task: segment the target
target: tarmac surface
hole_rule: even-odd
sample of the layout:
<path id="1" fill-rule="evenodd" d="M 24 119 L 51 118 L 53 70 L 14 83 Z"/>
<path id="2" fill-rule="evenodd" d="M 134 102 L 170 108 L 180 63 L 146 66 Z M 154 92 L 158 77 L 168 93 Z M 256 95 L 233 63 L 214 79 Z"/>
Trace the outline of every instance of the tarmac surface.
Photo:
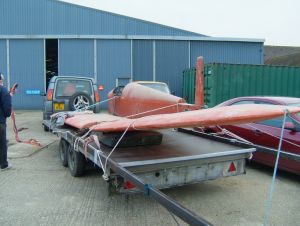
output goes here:
<path id="1" fill-rule="evenodd" d="M 95 225 L 177 225 L 169 212 L 155 201 L 141 194 L 108 196 L 106 182 L 102 179 L 100 170 L 90 167 L 83 177 L 77 178 L 72 177 L 67 168 L 61 166 L 58 155 L 58 139 L 55 135 L 43 131 L 41 124 L 42 120 L 42 111 L 16 111 L 16 118 L 18 127 L 29 128 L 20 132 L 20 138 L 24 140 L 32 138 L 38 139 L 43 146 L 42 148 L 22 143 L 15 142 L 10 118 L 8 127 L 9 133 L 9 157 L 14 169 L 0 172 L 0 226 L 14 225 Z M 251 164 L 247 169 L 247 174 L 233 177 L 204 182 L 198 184 L 164 190 L 165 193 L 215 225 L 238 225 L 257 226 L 263 223 L 266 202 L 272 178 L 272 169 L 255 164 Z M 274 192 L 270 220 L 270 225 L 299 225 L 300 219 L 300 177 L 279 171 Z M 182 226 L 186 224 L 177 218 L 178 223 Z"/>

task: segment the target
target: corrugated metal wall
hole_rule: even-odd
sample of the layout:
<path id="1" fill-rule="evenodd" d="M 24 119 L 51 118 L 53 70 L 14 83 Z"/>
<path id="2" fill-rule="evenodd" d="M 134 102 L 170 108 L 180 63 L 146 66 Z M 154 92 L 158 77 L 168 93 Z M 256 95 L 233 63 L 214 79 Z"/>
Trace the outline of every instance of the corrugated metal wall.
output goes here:
<path id="1" fill-rule="evenodd" d="M 247 42 L 223 42 L 201 41 L 191 41 L 191 59 L 195 59 L 199 56 L 204 56 L 204 62 L 207 63 L 219 62 L 228 63 L 251 64 L 263 64 L 263 43 Z"/>
<path id="2" fill-rule="evenodd" d="M 141 80 L 148 81 L 152 81 L 153 79 L 153 41 L 151 40 L 134 40 L 133 43 L 133 80 L 137 81 Z"/>
<path id="3" fill-rule="evenodd" d="M 58 46 L 59 51 L 58 74 L 66 76 L 75 76 L 94 77 L 94 40 L 79 40 L 69 39 L 67 40 L 59 40 L 59 48 Z"/>
<path id="4" fill-rule="evenodd" d="M 100 34 L 105 35 L 155 35 L 180 36 L 184 35 L 203 36 L 199 34 L 178 29 L 153 23 L 107 12 L 62 2 L 55 0 L 0 0 L 0 34 L 22 35 L 59 34 L 96 35 Z"/>
<path id="5" fill-rule="evenodd" d="M 163 81 L 167 83 L 170 87 L 171 92 L 174 92 L 175 95 L 182 96 L 182 73 L 183 69 L 189 67 L 189 56 L 188 45 L 189 45 L 187 41 L 156 41 L 156 81 Z"/>
<path id="6" fill-rule="evenodd" d="M 25 90 L 37 90 L 44 91 L 44 81 L 45 77 L 44 68 L 44 40 L 10 40 L 10 80 L 11 84 L 17 83 L 19 84 L 17 92 L 13 99 L 13 105 L 15 109 L 43 109 L 43 97 L 39 95 L 27 95 Z"/>
<path id="7" fill-rule="evenodd" d="M 97 40 L 95 46 L 94 39 L 59 39 L 59 75 L 72 75 L 79 76 L 94 77 L 96 72 L 98 84 L 103 84 L 105 89 L 101 94 L 102 100 L 106 99 L 107 93 L 116 85 L 116 79 L 120 77 L 133 78 L 133 80 L 153 80 L 165 82 L 169 85 L 171 90 L 175 95 L 182 96 L 182 73 L 183 69 L 188 68 L 190 63 L 193 68 L 195 64 L 197 56 L 203 55 L 205 62 L 209 61 L 218 62 L 226 61 L 249 62 L 257 64 L 261 64 L 260 51 L 262 44 L 231 42 L 214 42 L 215 46 L 210 42 L 209 47 L 213 50 L 219 48 L 220 52 L 209 51 L 202 41 L 192 41 L 189 48 L 189 41 L 141 40 Z M 32 109 L 37 108 L 42 108 L 42 97 L 33 96 L 37 101 L 31 102 L 31 96 L 25 95 L 27 89 L 40 89 L 42 92 L 44 88 L 44 51 L 43 40 L 30 40 L 11 40 L 10 53 L 11 83 L 16 82 L 20 83 L 20 93 L 24 95 L 15 98 L 15 104 L 16 108 Z M 0 40 L 0 64 L 2 72 L 7 75 L 6 64 L 6 40 Z M 28 77 L 30 80 L 35 79 L 33 83 L 27 83 Z M 26 77 L 21 77 L 23 70 L 26 74 Z M 249 58 L 249 52 L 253 52 L 253 56 Z M 225 46 L 230 44 L 230 48 Z M 237 52 L 237 58 L 234 56 Z"/>
<path id="8" fill-rule="evenodd" d="M 20 83 L 20 93 L 24 94 L 26 89 L 44 89 L 45 74 L 44 69 L 44 47 L 42 38 L 59 38 L 58 57 L 58 75 L 72 75 L 92 77 L 96 76 L 99 84 L 103 84 L 105 88 L 101 95 L 105 100 L 107 92 L 114 87 L 118 77 L 131 77 L 135 80 L 156 80 L 168 83 L 175 94 L 181 96 L 182 92 L 182 70 L 190 66 L 194 67 L 197 56 L 204 56 L 205 63 L 214 62 L 256 64 L 263 64 L 263 42 L 227 41 L 189 41 L 189 37 L 197 38 L 203 37 L 203 35 L 111 13 L 70 4 L 54 0 L 0 0 L 0 71 L 7 75 L 6 48 L 6 38 L 12 44 L 9 49 L 10 55 L 10 72 L 11 84 L 15 81 Z M 27 95 L 15 95 L 15 107 L 29 109 L 42 107 L 42 98 L 36 96 L 32 97 Z"/>
<path id="9" fill-rule="evenodd" d="M 114 88 L 116 84 L 116 78 L 127 78 L 131 76 L 131 42 L 128 40 L 97 40 L 97 83 L 105 86 L 105 90 L 100 93 L 102 101 L 103 100 L 107 99 L 107 94 L 110 90 Z M 102 105 L 107 107 L 107 104 Z"/>
<path id="10" fill-rule="evenodd" d="M 214 63 L 205 65 L 204 74 L 205 79 L 204 90 L 205 103 L 208 107 L 212 107 L 226 100 L 237 97 L 246 96 L 281 96 L 300 97 L 300 91 L 299 87 L 300 83 L 300 67 L 275 66 L 261 65 L 226 64 Z M 187 99 L 188 103 L 194 103 L 195 87 L 195 81 L 196 69 L 189 69 L 184 71 L 183 75 L 184 79 L 184 95 Z"/>
<path id="11" fill-rule="evenodd" d="M 7 55 L 6 40 L 0 40 L 0 72 L 2 72 L 3 76 L 4 74 L 6 81 L 7 79 Z"/>

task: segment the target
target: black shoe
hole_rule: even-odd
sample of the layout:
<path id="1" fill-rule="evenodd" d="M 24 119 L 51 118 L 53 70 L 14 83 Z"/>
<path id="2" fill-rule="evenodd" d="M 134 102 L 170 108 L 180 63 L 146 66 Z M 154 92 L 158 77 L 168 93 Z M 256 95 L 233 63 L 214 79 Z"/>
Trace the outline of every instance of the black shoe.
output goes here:
<path id="1" fill-rule="evenodd" d="M 8 170 L 12 168 L 12 164 L 11 163 L 7 163 L 9 164 L 5 167 L 0 169 L 2 170 L 0 171 L 3 171 Z"/>

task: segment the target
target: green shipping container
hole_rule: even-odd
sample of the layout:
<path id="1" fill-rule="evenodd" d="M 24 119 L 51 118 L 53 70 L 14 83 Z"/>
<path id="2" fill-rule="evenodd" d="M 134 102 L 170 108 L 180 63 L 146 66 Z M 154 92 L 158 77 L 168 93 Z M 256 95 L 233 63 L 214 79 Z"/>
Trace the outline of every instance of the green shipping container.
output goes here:
<path id="1" fill-rule="evenodd" d="M 248 96 L 279 96 L 300 97 L 300 67 L 275 66 L 257 65 L 227 64 L 216 63 L 205 65 L 204 72 L 204 78 L 205 82 L 204 87 L 204 102 L 208 107 L 212 107 L 224 101 L 235 97 Z M 191 69 L 184 70 L 183 75 L 183 96 L 187 101 L 189 103 L 194 103 L 195 85 L 195 78 L 196 72 L 195 67 Z"/>

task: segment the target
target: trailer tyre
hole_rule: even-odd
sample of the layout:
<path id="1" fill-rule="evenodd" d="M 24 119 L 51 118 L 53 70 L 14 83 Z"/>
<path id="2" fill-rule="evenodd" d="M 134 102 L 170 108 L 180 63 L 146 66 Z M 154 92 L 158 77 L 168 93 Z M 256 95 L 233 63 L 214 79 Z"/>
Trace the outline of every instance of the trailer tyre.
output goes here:
<path id="1" fill-rule="evenodd" d="M 61 139 L 59 145 L 59 154 L 61 163 L 64 167 L 68 167 L 68 151 L 69 145 L 67 141 L 63 139 Z"/>
<path id="2" fill-rule="evenodd" d="M 68 164 L 71 175 L 75 177 L 78 177 L 82 175 L 84 171 L 85 165 L 85 159 L 83 155 L 79 152 L 75 151 L 72 146 L 73 145 L 69 145 L 68 150 Z"/>
<path id="3" fill-rule="evenodd" d="M 47 126 L 43 125 L 43 129 L 45 132 L 49 132 L 49 128 Z"/>

